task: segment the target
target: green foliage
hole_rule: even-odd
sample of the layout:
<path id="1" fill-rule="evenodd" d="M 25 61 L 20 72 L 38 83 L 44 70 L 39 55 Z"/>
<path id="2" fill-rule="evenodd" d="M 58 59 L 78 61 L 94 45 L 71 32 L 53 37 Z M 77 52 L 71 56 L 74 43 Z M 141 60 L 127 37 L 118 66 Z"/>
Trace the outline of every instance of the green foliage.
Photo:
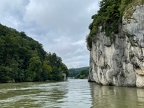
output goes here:
<path id="1" fill-rule="evenodd" d="M 122 17 L 124 16 L 126 18 L 130 18 L 134 11 L 134 10 L 129 7 L 133 7 L 131 6 L 136 5 L 140 3 L 144 3 L 144 0 L 102 0 L 100 3 L 100 9 L 97 14 L 93 15 L 92 17 L 93 21 L 90 25 L 89 28 L 90 30 L 89 37 L 87 37 L 87 44 L 89 47 L 89 48 L 93 47 L 91 46 L 91 42 L 99 31 L 105 32 L 106 36 L 110 37 L 111 41 L 113 42 L 115 39 L 115 35 L 113 34 L 118 34 L 119 32 L 120 26 L 121 28 Z M 90 40 L 91 38 L 91 41 L 89 41 Z M 100 28 L 101 26 L 101 30 Z"/>
<path id="2" fill-rule="evenodd" d="M 90 51 L 90 48 L 92 48 L 92 38 L 89 36 L 87 36 L 86 39 L 87 45 L 89 46 L 87 46 Z"/>
<path id="3" fill-rule="evenodd" d="M 57 80 L 55 81 L 63 80 L 63 75 L 61 74 L 65 73 L 67 77 L 69 73 L 69 72 L 66 65 L 63 63 L 62 64 L 62 60 L 59 56 L 58 58 L 57 56 L 54 52 L 53 54 L 49 53 L 46 59 L 48 60 L 52 69 L 51 74 L 51 80 Z"/>
<path id="4" fill-rule="evenodd" d="M 10 76 L 12 75 L 10 75 L 11 71 L 11 68 L 3 66 L 0 66 L 0 81 L 3 82 L 7 82 L 11 80 Z"/>
<path id="5" fill-rule="evenodd" d="M 51 54 L 52 53 L 46 53 L 43 49 L 41 44 L 29 37 L 23 32 L 18 32 L 15 30 L 11 28 L 9 28 L 0 24 L 0 82 L 17 82 L 34 81 L 38 81 L 55 80 L 60 81 L 58 80 L 63 80 L 63 75 L 61 74 L 65 73 L 67 76 L 69 72 L 65 64 L 63 64 L 61 58 L 56 55 L 55 53 Z"/>
<path id="6" fill-rule="evenodd" d="M 93 26 L 91 30 L 90 35 L 91 35 L 92 30 L 95 31 L 93 30 L 94 28 L 96 32 L 99 30 L 97 30 L 100 25 L 101 27 L 102 25 L 102 29 L 101 30 L 105 32 L 107 36 L 110 36 L 112 32 L 114 33 L 118 33 L 118 27 L 120 20 L 119 3 L 120 5 L 121 0 L 102 0 L 100 3 L 100 11 L 99 9 L 97 16 L 96 14 L 93 22 Z M 96 27 L 97 29 L 95 29 Z"/>
<path id="7" fill-rule="evenodd" d="M 78 68 L 74 69 L 76 68 L 69 69 L 69 73 L 70 71 L 69 76 L 70 77 L 82 79 L 85 78 L 88 78 L 89 71 L 89 67 L 84 67 L 82 68 Z"/>

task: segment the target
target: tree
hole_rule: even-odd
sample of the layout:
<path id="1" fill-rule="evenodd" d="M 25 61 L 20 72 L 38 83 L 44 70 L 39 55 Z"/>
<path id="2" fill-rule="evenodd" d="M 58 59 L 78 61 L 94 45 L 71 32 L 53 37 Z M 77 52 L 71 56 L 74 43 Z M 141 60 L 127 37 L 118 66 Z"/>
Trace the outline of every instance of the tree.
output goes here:
<path id="1" fill-rule="evenodd" d="M 7 27 L 0 24 L 0 82 L 13 82 L 36 81 L 56 80 L 60 81 L 61 79 L 62 81 L 62 76 L 63 72 L 67 73 L 68 75 L 66 64 L 65 66 L 62 62 L 62 59 L 55 54 L 57 53 L 46 53 L 40 43 L 27 36 L 24 32 L 19 32 L 14 29 L 10 28 Z"/>
<path id="2" fill-rule="evenodd" d="M 47 80 L 51 80 L 52 78 L 51 71 L 52 73 L 52 68 L 49 63 L 49 61 L 44 61 L 43 65 L 43 69 L 42 76 L 44 81 Z"/>

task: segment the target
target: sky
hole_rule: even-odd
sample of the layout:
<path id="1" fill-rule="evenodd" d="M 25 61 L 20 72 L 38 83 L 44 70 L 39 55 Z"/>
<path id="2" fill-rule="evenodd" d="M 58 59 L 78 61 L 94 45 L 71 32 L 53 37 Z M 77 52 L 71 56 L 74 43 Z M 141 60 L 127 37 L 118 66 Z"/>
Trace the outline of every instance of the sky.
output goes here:
<path id="1" fill-rule="evenodd" d="M 64 64 L 65 63 L 66 64 L 68 68 L 75 68 L 84 67 L 89 65 L 89 51 L 87 50 L 86 43 L 86 37 L 89 33 L 88 25 L 92 22 L 91 16 L 97 13 L 97 12 L 99 8 L 99 4 L 100 0 L 0 0 L 0 23 L 7 26 L 15 29 L 19 31 L 23 31 L 30 37 L 42 44 L 45 51 L 53 53 L 55 52 L 58 56 L 62 58 Z"/>

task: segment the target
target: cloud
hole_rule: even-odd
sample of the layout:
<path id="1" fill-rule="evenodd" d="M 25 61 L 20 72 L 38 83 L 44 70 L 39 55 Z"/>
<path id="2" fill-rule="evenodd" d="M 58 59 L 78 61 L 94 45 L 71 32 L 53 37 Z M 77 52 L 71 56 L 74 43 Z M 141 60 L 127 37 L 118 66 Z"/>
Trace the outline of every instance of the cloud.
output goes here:
<path id="1" fill-rule="evenodd" d="M 29 36 L 33 38 L 43 44 L 44 49 L 48 52 L 54 52 L 59 56 L 60 56 L 65 64 L 70 68 L 75 67 L 73 68 L 79 67 L 88 66 L 89 58 L 89 53 L 86 47 L 85 37 L 89 32 L 88 27 L 92 20 L 91 21 L 91 16 L 96 13 L 99 7 L 98 6 L 100 0 L 13 0 L 13 3 L 9 0 L 0 0 L 1 1 L 0 8 L 1 17 L 0 22 L 5 25 L 12 27 L 20 31 L 24 31 Z"/>

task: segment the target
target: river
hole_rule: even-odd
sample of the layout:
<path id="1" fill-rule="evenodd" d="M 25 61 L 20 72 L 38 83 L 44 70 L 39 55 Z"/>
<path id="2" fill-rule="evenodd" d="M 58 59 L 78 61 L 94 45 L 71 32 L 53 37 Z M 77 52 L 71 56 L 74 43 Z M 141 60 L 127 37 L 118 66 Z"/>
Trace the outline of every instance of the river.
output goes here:
<path id="1" fill-rule="evenodd" d="M 144 89 L 136 88 L 123 87 L 105 86 L 101 86 L 94 83 L 88 83 L 86 79 L 81 79 L 83 80 L 77 79 L 70 79 L 66 82 L 57 82 L 53 83 L 45 82 L 38 82 L 18 83 L 12 83 L 0 84 L 0 108 L 144 108 Z"/>

